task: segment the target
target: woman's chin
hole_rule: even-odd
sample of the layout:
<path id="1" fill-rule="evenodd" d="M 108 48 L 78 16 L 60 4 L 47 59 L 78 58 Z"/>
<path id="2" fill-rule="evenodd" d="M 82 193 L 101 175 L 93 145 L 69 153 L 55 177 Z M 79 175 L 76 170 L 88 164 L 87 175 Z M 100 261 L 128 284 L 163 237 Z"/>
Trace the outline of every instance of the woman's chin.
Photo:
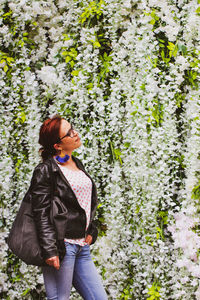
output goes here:
<path id="1" fill-rule="evenodd" d="M 81 140 L 78 140 L 76 143 L 76 148 L 80 147 L 82 144 Z"/>

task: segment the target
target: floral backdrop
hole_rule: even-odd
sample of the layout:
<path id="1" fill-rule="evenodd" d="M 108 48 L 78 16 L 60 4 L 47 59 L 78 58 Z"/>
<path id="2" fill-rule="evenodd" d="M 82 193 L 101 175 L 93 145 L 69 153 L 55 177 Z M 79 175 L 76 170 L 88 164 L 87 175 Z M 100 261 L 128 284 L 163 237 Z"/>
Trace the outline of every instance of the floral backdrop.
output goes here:
<path id="1" fill-rule="evenodd" d="M 39 268 L 25 265 L 8 250 L 5 239 L 30 181 L 34 167 L 40 162 L 38 139 L 39 128 L 46 118 L 57 113 L 73 123 L 80 133 L 82 145 L 75 153 L 83 162 L 97 184 L 100 203 L 98 209 L 99 239 L 92 247 L 93 259 L 102 277 L 109 299 L 187 300 L 200 299 L 200 227 L 199 223 L 200 203 L 200 93 L 199 89 L 200 45 L 200 0 L 98 0 L 94 1 L 78 0 L 10 0 L 0 0 L 0 91 L 1 111 L 0 124 L 1 138 L 0 187 L 1 191 L 0 210 L 0 299 L 45 299 L 43 281 Z M 74 290 L 70 299 L 80 299 Z"/>

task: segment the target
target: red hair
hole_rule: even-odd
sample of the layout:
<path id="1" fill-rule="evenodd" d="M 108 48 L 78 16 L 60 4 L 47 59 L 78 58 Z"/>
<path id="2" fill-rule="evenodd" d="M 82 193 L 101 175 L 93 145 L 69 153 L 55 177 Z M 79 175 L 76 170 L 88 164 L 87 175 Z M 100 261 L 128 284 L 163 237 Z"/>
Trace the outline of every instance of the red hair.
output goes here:
<path id="1" fill-rule="evenodd" d="M 45 122 L 41 125 L 39 135 L 39 143 L 42 147 L 38 151 L 42 153 L 41 154 L 43 161 L 49 158 L 49 157 L 57 154 L 57 152 L 53 145 L 59 141 L 59 134 L 61 122 L 62 119 L 64 119 L 60 117 L 62 116 L 56 115 L 44 121 Z"/>

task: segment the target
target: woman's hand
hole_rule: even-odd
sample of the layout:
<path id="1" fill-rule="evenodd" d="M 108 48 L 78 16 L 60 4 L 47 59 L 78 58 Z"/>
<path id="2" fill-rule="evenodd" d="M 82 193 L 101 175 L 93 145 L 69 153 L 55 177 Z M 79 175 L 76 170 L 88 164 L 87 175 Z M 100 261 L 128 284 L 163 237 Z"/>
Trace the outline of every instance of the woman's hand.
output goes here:
<path id="1" fill-rule="evenodd" d="M 85 241 L 89 246 L 92 242 L 92 236 L 91 235 L 87 235 L 85 239 Z"/>
<path id="2" fill-rule="evenodd" d="M 44 261 L 49 265 L 55 267 L 58 271 L 60 267 L 59 257 L 58 256 L 54 256 L 54 257 L 49 258 Z"/>

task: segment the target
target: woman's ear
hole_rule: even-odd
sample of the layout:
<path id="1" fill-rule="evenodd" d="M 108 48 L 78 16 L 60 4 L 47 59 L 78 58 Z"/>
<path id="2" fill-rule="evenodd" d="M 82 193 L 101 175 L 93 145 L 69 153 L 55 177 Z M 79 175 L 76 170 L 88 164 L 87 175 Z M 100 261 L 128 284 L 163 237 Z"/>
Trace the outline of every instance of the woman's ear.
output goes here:
<path id="1" fill-rule="evenodd" d="M 53 146 L 56 151 L 61 151 L 63 149 L 61 149 L 59 144 L 54 144 Z"/>

